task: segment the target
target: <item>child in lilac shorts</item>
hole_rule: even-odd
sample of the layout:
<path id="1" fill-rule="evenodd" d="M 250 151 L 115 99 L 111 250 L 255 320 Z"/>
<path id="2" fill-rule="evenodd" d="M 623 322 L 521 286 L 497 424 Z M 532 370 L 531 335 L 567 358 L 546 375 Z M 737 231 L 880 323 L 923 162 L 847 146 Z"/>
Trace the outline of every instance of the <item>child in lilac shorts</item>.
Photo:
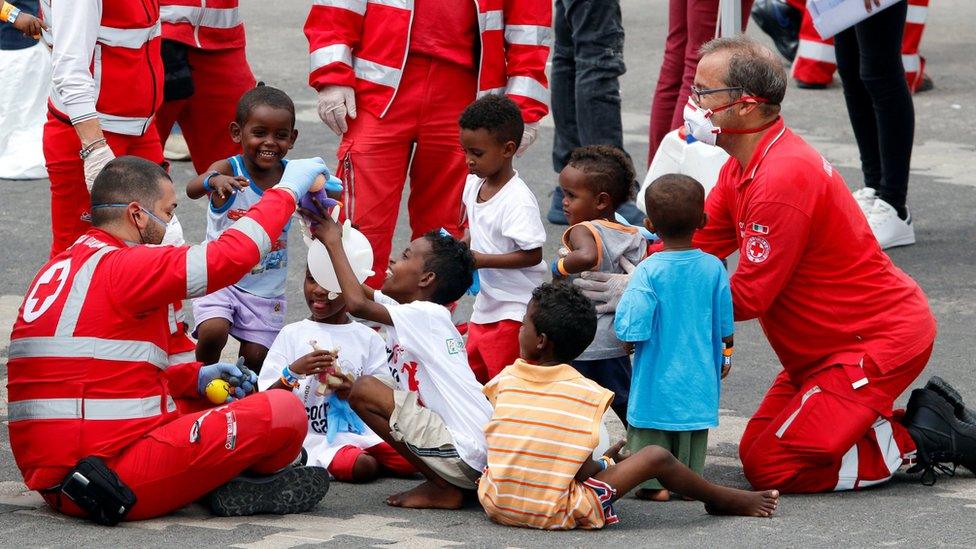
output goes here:
<path id="1" fill-rule="evenodd" d="M 296 140 L 294 104 L 287 94 L 269 86 L 260 85 L 242 95 L 238 105 L 236 120 L 229 125 L 232 139 L 241 145 L 242 154 L 215 162 L 210 169 L 187 184 L 187 195 L 194 199 L 206 196 L 210 199 L 207 211 L 207 241 L 215 239 L 260 200 L 264 192 L 279 182 L 287 161 L 283 159 Z M 286 308 L 285 287 L 287 272 L 287 244 L 289 223 L 264 259 L 237 283 L 193 301 L 193 311 L 196 327 L 194 334 L 197 338 L 196 359 L 206 364 L 217 362 L 230 335 L 241 342 L 240 355 L 251 370 L 259 372 L 269 348 L 284 325 Z"/>

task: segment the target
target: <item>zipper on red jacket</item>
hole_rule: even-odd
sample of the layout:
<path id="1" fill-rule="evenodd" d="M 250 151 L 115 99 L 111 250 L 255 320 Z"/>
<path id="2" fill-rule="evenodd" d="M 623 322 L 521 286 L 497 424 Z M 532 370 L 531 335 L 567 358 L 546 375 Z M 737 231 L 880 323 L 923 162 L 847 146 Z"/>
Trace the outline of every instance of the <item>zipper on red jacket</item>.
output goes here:
<path id="1" fill-rule="evenodd" d="M 144 126 L 143 135 L 147 132 L 149 125 L 151 124 L 156 112 L 157 89 L 155 72 L 150 51 L 150 47 L 153 37 L 145 42 L 144 47 L 152 84 L 152 100 L 147 122 Z M 147 4 L 147 0 L 143 0 L 142 5 L 150 24 L 153 24 L 151 11 Z M 159 11 L 157 7 L 157 14 L 156 21 L 159 22 Z"/>

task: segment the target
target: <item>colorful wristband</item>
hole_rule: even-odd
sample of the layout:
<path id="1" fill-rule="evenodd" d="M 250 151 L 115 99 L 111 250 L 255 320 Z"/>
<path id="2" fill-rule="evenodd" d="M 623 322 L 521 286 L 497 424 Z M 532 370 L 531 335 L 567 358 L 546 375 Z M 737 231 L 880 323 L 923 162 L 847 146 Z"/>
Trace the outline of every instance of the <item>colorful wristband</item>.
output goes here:
<path id="1" fill-rule="evenodd" d="M 604 455 L 597 460 L 601 467 L 601 470 L 605 470 L 611 466 L 616 465 L 613 459 L 609 457 Z"/>
<path id="2" fill-rule="evenodd" d="M 203 181 L 203 189 L 208 193 L 212 192 L 213 190 L 209 182 L 211 178 L 217 175 L 221 175 L 216 171 L 211 171 Z"/>
<path id="3" fill-rule="evenodd" d="M 292 372 L 288 366 L 285 366 L 282 370 L 281 381 L 286 385 L 293 388 L 297 388 L 300 384 L 299 378 Z"/>
<path id="4" fill-rule="evenodd" d="M 564 262 L 565 258 L 559 258 L 559 259 L 556 264 L 558 272 L 563 276 L 570 276 L 570 273 L 566 270 L 564 266 Z"/>
<path id="5" fill-rule="evenodd" d="M 4 2 L 2 8 L 0 8 L 0 18 L 12 24 L 15 22 L 20 13 L 20 9 L 13 5 L 6 2 Z"/>

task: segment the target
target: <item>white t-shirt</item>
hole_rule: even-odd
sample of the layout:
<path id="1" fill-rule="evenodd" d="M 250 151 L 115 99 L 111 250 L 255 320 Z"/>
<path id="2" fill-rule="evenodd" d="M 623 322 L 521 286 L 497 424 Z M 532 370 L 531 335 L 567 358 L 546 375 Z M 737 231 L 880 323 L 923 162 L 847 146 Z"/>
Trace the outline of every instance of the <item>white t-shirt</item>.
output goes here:
<path id="1" fill-rule="evenodd" d="M 468 175 L 462 197 L 469 222 L 470 246 L 473 251 L 488 254 L 503 254 L 521 250 L 530 250 L 540 248 L 545 244 L 546 235 L 536 197 L 516 172 L 515 176 L 510 180 L 488 201 L 479 204 L 477 197 L 484 180 L 474 175 Z M 484 324 L 507 320 L 522 321 L 533 289 L 542 284 L 549 271 L 543 261 L 537 265 L 521 269 L 479 269 L 480 291 L 475 300 L 471 322 Z"/>
<path id="2" fill-rule="evenodd" d="M 313 350 L 309 342 L 314 340 L 320 348 L 327 350 L 339 349 L 338 362 L 343 371 L 352 373 L 356 376 L 380 374 L 384 375 L 388 372 L 386 348 L 382 338 L 373 330 L 357 322 L 339 325 L 327 324 L 306 319 L 286 326 L 279 333 L 269 350 L 259 376 L 258 384 L 259 390 L 266 390 L 280 379 L 282 370 Z M 320 396 L 315 393 L 319 383 L 317 376 L 309 376 L 301 379 L 301 385 L 292 391 L 303 401 L 308 418 L 308 432 L 303 444 L 308 456 L 308 464 L 327 468 L 340 448 L 351 445 L 361 448 L 368 448 L 381 443 L 382 439 L 367 427 L 362 434 L 339 432 L 330 444 L 326 438 L 327 429 L 328 395 Z"/>
<path id="3" fill-rule="evenodd" d="M 466 350 L 461 336 L 451 321 L 450 313 L 444 306 L 424 301 L 401 304 L 377 291 L 374 296 L 375 301 L 387 307 L 394 325 L 386 327 L 388 342 L 389 372 L 402 390 L 417 392 L 421 404 L 440 416 L 453 437 L 455 446 L 461 459 L 475 470 L 480 471 L 486 466 L 486 443 L 484 429 L 491 416 L 492 409 L 468 364 Z"/>

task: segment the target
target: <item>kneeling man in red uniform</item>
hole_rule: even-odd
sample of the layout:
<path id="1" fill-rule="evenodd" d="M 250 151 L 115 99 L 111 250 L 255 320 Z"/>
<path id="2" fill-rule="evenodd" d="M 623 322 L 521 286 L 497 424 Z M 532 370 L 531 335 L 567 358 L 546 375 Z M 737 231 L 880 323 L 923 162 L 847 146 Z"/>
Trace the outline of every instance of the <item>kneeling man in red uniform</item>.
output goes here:
<path id="1" fill-rule="evenodd" d="M 9 351 L 9 423 L 11 448 L 28 488 L 39 491 L 53 508 L 65 514 L 100 519 L 82 504 L 72 470 L 92 456 L 135 496 L 135 504 L 114 519 L 143 519 L 166 514 L 208 494 L 214 512 L 224 515 L 299 512 L 315 506 L 328 488 L 328 476 L 322 468 L 291 466 L 300 452 L 308 423 L 302 403 L 288 391 L 268 391 L 210 408 L 201 397 L 208 383 L 222 374 L 243 377 L 234 364 L 169 363 L 171 334 L 179 328 L 172 303 L 213 292 L 239 280 L 268 252 L 316 176 L 327 170 L 322 159 L 293 160 L 274 189 L 215 241 L 194 246 L 159 246 L 170 227 L 177 201 L 173 185 L 160 166 L 136 157 L 121 157 L 109 162 L 96 179 L 91 192 L 93 228 L 43 266 L 31 283 L 13 329 Z M 234 479 L 246 470 L 253 475 Z"/>

